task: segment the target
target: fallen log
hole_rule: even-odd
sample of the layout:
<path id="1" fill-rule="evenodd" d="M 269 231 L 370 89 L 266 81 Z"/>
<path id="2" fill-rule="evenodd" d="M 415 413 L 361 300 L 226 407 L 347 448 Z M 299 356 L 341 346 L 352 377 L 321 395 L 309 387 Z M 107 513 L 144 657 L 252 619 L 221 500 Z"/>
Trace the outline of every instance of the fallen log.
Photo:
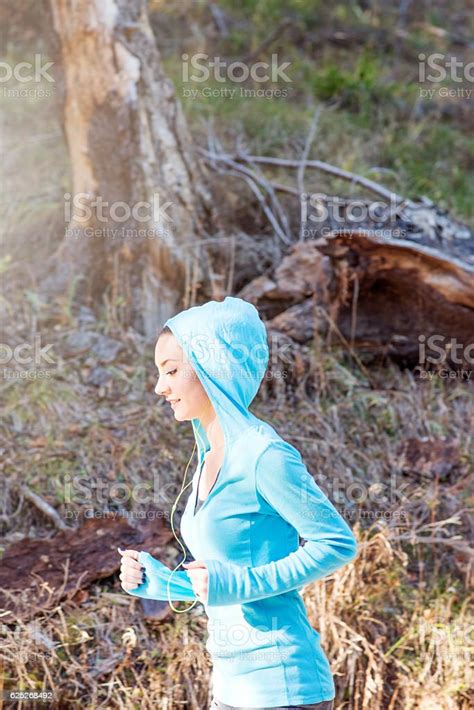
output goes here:
<path id="1" fill-rule="evenodd" d="M 233 154 L 224 151 L 216 139 L 209 140 L 209 150 L 199 150 L 216 172 L 231 169 L 259 190 L 259 201 L 279 242 L 277 252 L 285 242 L 285 254 L 277 265 L 258 275 L 236 294 L 257 306 L 265 319 L 269 332 L 280 333 L 301 346 L 311 342 L 317 333 L 330 345 L 336 342 L 351 350 L 365 352 L 368 358 L 389 356 L 403 366 L 423 370 L 450 365 L 474 377 L 474 233 L 424 196 L 409 199 L 364 176 L 351 173 L 322 161 L 307 159 L 319 115 L 316 111 L 301 159 L 287 159 L 250 155 L 239 146 Z M 321 172 L 351 183 L 383 200 L 376 202 L 363 198 L 343 198 L 304 188 L 303 175 L 305 171 Z M 286 185 L 283 191 L 289 196 L 285 205 L 275 195 L 281 186 L 261 172 L 261 165 L 269 170 L 284 168 L 297 171 L 296 189 Z M 298 200 L 299 223 L 297 231 L 290 217 L 295 207 L 295 196 Z M 310 361 L 302 347 L 298 368 Z"/>
<path id="2" fill-rule="evenodd" d="M 111 576 L 119 570 L 121 558 L 117 550 L 118 545 L 123 549 L 145 549 L 153 555 L 161 556 L 164 547 L 174 535 L 159 516 L 146 518 L 133 528 L 123 516 L 118 517 L 112 514 L 102 514 L 100 519 L 94 518 L 86 519 L 85 523 L 73 531 L 62 531 L 48 539 L 25 538 L 8 546 L 0 562 L 0 613 L 3 623 L 15 623 L 20 619 L 24 621 L 53 608 L 64 598 L 81 600 L 81 592 L 93 582 Z M 147 607 L 146 614 L 161 619 L 161 614 L 153 613 Z"/>
<path id="3" fill-rule="evenodd" d="M 474 357 L 474 266 L 466 255 L 451 255 L 448 251 L 407 239 L 379 238 L 370 230 L 347 229 L 333 232 L 316 240 L 295 243 L 274 273 L 257 277 L 237 294 L 257 305 L 266 317 L 268 327 L 280 331 L 298 343 L 308 343 L 316 332 L 325 337 L 327 345 L 337 343 L 341 336 L 354 349 L 374 356 L 387 355 L 407 367 L 424 366 L 436 361 L 443 365 L 450 364 L 473 369 Z"/>
<path id="4" fill-rule="evenodd" d="M 430 359 L 468 366 L 474 362 L 474 325 L 474 266 L 466 261 L 435 248 L 404 239 L 385 238 L 381 240 L 373 237 L 370 231 L 349 231 L 336 233 L 318 243 L 318 248 L 330 258 L 337 279 L 341 286 L 348 285 L 337 309 L 337 326 L 354 348 L 387 355 L 409 367 L 426 365 Z M 453 349 L 453 343 L 459 344 L 457 361 Z M 469 352 L 473 355 L 470 363 Z"/>

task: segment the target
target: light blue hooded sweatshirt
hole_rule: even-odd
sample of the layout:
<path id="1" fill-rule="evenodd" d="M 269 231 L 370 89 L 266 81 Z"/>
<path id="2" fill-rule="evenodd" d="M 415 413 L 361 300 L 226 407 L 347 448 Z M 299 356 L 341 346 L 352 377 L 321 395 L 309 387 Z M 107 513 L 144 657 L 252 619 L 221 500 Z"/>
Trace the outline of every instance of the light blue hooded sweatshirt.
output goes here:
<path id="1" fill-rule="evenodd" d="M 253 708 L 316 703 L 335 698 L 335 688 L 329 662 L 320 644 L 320 634 L 310 625 L 300 588 L 323 578 L 356 558 L 357 540 L 346 522 L 315 482 L 298 451 L 269 425 L 248 411 L 266 372 L 269 358 L 266 329 L 255 307 L 242 299 L 228 296 L 222 301 L 213 301 L 184 310 L 166 321 L 199 378 L 212 403 L 225 437 L 224 460 L 211 491 L 195 513 L 199 476 L 210 445 L 199 419 L 191 419 L 198 450 L 198 463 L 181 523 L 181 536 L 195 559 L 204 561 L 208 571 L 208 597 L 203 606 L 208 617 L 206 648 L 212 660 L 212 688 L 215 698 L 228 705 Z M 143 550 L 138 557 L 145 568 L 145 581 L 128 593 L 140 597 L 160 600 L 195 601 L 188 571 L 173 571 Z M 299 546 L 299 536 L 306 542 Z"/>

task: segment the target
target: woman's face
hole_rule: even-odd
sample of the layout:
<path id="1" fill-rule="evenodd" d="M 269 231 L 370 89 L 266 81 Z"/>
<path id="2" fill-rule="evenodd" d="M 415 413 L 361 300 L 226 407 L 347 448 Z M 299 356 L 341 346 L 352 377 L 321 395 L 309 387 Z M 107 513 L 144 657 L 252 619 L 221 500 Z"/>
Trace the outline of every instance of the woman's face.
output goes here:
<path id="1" fill-rule="evenodd" d="M 165 396 L 167 400 L 180 400 L 170 406 L 174 412 L 176 419 L 180 421 L 189 420 L 196 418 L 200 419 L 212 409 L 212 405 L 199 379 L 173 334 L 165 333 L 158 338 L 155 348 L 155 363 L 159 373 L 159 378 L 155 390 L 155 394 Z"/>

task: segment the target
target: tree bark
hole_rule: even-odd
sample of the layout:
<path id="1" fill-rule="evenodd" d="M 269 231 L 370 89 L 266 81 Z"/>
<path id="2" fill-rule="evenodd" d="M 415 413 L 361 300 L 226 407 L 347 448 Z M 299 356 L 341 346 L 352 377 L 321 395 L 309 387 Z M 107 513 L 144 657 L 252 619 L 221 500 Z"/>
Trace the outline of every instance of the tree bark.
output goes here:
<path id="1" fill-rule="evenodd" d="M 45 289 L 52 294 L 61 293 L 76 280 L 89 300 L 107 298 L 123 325 L 131 324 L 151 338 L 170 315 L 189 305 L 190 272 L 200 281 L 199 241 L 210 215 L 210 200 L 201 166 L 193 155 L 192 144 L 182 109 L 171 82 L 163 73 L 160 56 L 148 20 L 145 0 L 51 0 L 55 30 L 60 40 L 65 80 L 64 125 L 71 160 L 73 193 L 65 198 L 65 237 L 53 258 Z"/>

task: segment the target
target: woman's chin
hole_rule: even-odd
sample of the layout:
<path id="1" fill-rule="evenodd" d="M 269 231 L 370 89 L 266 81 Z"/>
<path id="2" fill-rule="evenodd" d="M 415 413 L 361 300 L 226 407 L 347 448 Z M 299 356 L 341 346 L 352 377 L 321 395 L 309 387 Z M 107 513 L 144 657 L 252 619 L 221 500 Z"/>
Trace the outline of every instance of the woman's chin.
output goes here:
<path id="1" fill-rule="evenodd" d="M 173 408 L 172 406 L 173 413 L 176 420 L 181 421 L 187 421 L 193 419 L 192 415 L 189 414 L 189 410 L 185 410 L 183 406 L 182 402 L 178 402 Z"/>
<path id="2" fill-rule="evenodd" d="M 174 409 L 173 413 L 176 420 L 181 421 L 185 420 L 189 417 L 187 417 L 180 412 L 175 409 Z"/>

